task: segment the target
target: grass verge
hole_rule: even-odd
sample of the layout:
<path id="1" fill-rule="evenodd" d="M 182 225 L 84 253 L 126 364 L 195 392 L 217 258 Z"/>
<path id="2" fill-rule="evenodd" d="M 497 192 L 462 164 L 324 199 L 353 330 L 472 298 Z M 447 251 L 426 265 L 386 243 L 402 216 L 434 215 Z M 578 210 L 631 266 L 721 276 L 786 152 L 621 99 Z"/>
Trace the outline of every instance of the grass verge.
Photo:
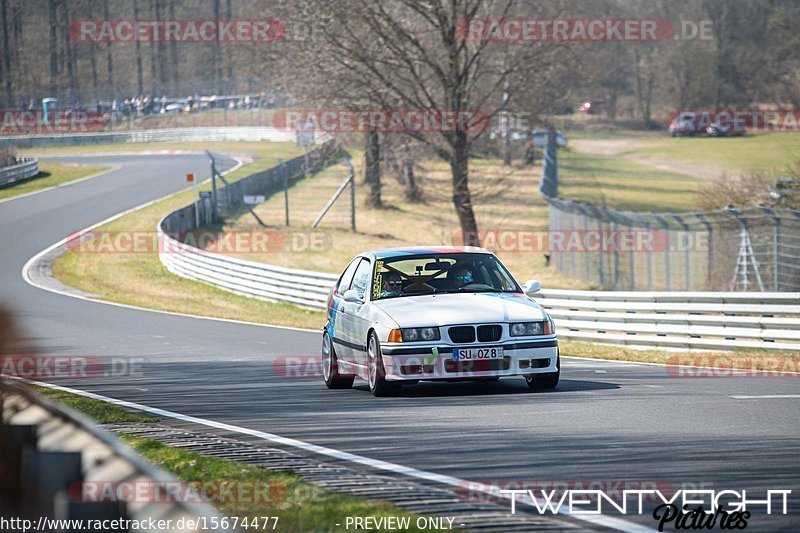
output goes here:
<path id="1" fill-rule="evenodd" d="M 96 166 L 89 166 L 40 162 L 39 165 L 39 175 L 9 187 L 0 189 L 0 200 L 16 196 L 59 185 L 95 174 L 106 169 L 108 167 Z"/>
<path id="2" fill-rule="evenodd" d="M 35 386 L 34 391 L 54 402 L 56 402 L 83 413 L 90 417 L 100 424 L 125 423 L 145 423 L 158 422 L 160 418 L 144 413 L 131 410 L 106 402 L 47 387 Z"/>
<path id="3" fill-rule="evenodd" d="M 596 205 L 615 209 L 635 211 L 688 211 L 696 208 L 698 199 L 697 195 L 701 182 L 695 178 L 681 173 L 656 168 L 618 156 L 609 156 L 588 154 L 569 149 L 559 151 L 559 196 L 580 201 L 592 202 Z"/>
<path id="4" fill-rule="evenodd" d="M 191 487 L 214 487 L 206 494 L 211 497 L 209 503 L 230 517 L 252 521 L 266 516 L 278 518 L 275 529 L 279 531 L 331 531 L 336 523 L 343 523 L 347 516 L 396 517 L 410 517 L 411 531 L 422 531 L 414 527 L 416 515 L 404 511 L 385 501 L 362 499 L 334 493 L 304 481 L 290 471 L 273 471 L 257 466 L 211 457 L 170 447 L 156 440 L 142 438 L 123 433 L 118 436 L 147 460 L 167 471 Z M 160 418 L 129 410 L 104 402 L 45 387 L 34 387 L 36 392 L 51 400 L 86 414 L 100 424 L 119 423 L 143 423 L 158 422 Z M 271 519 L 267 527 L 273 528 Z"/>
<path id="5" fill-rule="evenodd" d="M 394 517 L 409 517 L 411 526 L 407 531 L 422 531 L 415 527 L 415 515 L 402 510 L 388 502 L 377 500 L 369 500 L 333 493 L 306 482 L 293 473 L 272 471 L 256 466 L 210 457 L 169 447 L 157 441 L 122 435 L 123 440 L 151 462 L 163 468 L 191 486 L 210 484 L 214 487 L 241 487 L 243 498 L 236 498 L 237 490 L 232 491 L 234 498 L 222 498 L 212 490 L 210 503 L 230 517 L 253 519 L 268 516 L 277 518 L 276 531 L 330 531 L 335 529 L 334 524 L 343 524 L 347 516 Z M 256 495 L 250 494 L 250 487 Z M 269 528 L 274 523 L 270 519 Z"/>
<path id="6" fill-rule="evenodd" d="M 788 169 L 800 163 L 800 133 L 789 133 L 771 132 L 728 138 L 663 138 L 654 140 L 646 145 L 623 153 L 623 157 L 628 156 L 638 156 L 644 160 L 649 159 L 667 161 L 671 160 L 704 168 L 716 173 L 736 174 L 753 172 L 774 177 L 787 173 Z"/>

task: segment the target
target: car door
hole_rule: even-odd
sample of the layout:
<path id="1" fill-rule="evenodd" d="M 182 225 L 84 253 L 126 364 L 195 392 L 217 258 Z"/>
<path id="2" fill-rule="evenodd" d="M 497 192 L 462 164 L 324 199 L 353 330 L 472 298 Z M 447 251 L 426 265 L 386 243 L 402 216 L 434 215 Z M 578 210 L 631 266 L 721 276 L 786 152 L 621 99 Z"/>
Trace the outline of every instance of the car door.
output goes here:
<path id="1" fill-rule="evenodd" d="M 355 271 L 363 258 L 357 256 L 347 267 L 340 278 L 332 294 L 333 304 L 328 316 L 331 326 L 329 332 L 338 358 L 342 361 L 348 361 L 352 362 L 352 350 L 349 346 L 345 310 L 344 292 L 350 288 Z"/>
<path id="2" fill-rule="evenodd" d="M 345 302 L 346 326 L 348 330 L 348 339 L 351 345 L 353 362 L 366 368 L 367 362 L 366 352 L 367 334 L 370 322 L 366 316 L 369 298 L 368 290 L 371 285 L 372 273 L 372 264 L 369 259 L 363 258 L 354 272 L 353 280 L 350 288 L 358 292 L 362 303 Z"/>

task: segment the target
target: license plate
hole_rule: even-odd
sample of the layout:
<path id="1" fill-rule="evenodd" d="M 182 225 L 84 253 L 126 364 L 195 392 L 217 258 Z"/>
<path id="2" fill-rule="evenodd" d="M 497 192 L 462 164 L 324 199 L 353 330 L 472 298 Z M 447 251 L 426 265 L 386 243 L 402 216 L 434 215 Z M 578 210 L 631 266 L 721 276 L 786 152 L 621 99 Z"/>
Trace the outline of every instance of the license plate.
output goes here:
<path id="1" fill-rule="evenodd" d="M 486 360 L 501 359 L 503 358 L 503 347 L 492 347 L 490 348 L 455 348 L 453 360 L 458 361 Z"/>

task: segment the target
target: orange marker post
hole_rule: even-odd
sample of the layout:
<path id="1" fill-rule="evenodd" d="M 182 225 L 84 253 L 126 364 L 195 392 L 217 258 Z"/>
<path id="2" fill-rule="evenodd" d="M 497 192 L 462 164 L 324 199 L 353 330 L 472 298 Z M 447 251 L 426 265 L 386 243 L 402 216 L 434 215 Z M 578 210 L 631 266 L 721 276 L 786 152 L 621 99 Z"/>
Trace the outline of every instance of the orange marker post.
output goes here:
<path id="1" fill-rule="evenodd" d="M 193 183 L 194 207 L 196 228 L 199 228 L 200 224 L 200 219 L 198 197 L 197 182 L 195 181 L 193 173 L 186 173 L 186 181 Z"/>

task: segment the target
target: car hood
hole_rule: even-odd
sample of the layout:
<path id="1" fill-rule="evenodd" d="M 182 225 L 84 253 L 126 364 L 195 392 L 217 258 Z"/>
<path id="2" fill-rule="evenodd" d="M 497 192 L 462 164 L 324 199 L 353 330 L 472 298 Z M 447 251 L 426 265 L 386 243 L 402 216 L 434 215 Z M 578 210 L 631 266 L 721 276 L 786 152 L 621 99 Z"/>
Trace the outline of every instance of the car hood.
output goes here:
<path id="1" fill-rule="evenodd" d="M 399 297 L 374 302 L 375 306 L 385 312 L 401 327 L 418 327 L 460 324 L 543 320 L 545 316 L 544 309 L 522 293 L 465 293 L 463 294 L 437 294 Z"/>

